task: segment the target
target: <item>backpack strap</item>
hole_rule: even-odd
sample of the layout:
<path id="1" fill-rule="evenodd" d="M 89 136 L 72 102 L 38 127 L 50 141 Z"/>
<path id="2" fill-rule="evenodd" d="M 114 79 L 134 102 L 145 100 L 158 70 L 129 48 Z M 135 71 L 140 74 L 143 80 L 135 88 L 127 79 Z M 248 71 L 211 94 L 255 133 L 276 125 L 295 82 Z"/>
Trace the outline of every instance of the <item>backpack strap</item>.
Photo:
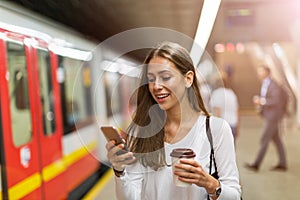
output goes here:
<path id="1" fill-rule="evenodd" d="M 208 139 L 210 143 L 211 150 L 210 157 L 210 161 L 209 174 L 213 176 L 213 177 L 217 179 L 219 178 L 218 174 L 217 167 L 214 154 L 213 143 L 211 131 L 210 126 L 210 116 L 207 116 L 206 119 L 206 132 Z M 212 173 L 212 162 L 213 162 L 215 169 L 215 171 L 212 175 L 211 171 Z"/>

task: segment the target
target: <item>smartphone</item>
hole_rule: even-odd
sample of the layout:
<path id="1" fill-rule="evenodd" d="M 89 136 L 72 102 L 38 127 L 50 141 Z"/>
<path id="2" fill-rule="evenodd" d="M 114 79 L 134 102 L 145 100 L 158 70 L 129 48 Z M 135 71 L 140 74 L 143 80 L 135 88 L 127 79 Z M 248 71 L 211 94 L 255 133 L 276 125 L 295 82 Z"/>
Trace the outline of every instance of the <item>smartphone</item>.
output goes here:
<path id="1" fill-rule="evenodd" d="M 124 149 L 117 152 L 118 155 L 126 153 L 129 151 L 127 146 L 125 142 L 123 140 L 121 136 L 116 128 L 112 126 L 102 126 L 101 129 L 103 133 L 107 140 L 108 141 L 114 140 L 116 145 L 120 144 L 124 144 Z"/>

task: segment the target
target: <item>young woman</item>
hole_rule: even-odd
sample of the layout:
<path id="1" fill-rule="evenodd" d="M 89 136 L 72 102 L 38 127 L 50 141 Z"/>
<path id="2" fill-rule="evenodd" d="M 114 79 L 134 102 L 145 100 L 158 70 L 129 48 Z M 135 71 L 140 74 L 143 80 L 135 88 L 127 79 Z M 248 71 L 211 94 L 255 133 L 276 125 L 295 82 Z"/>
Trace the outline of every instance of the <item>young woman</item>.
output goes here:
<path id="1" fill-rule="evenodd" d="M 136 111 L 132 122 L 127 131 L 128 135 L 126 139 L 130 152 L 120 155 L 116 154 L 124 145 L 115 146 L 114 141 L 108 142 L 106 146 L 108 159 L 111 163 L 116 175 L 116 190 L 118 199 L 135 200 L 143 199 L 156 200 L 166 199 L 179 200 L 194 200 L 207 199 L 208 193 L 211 199 L 240 199 L 241 190 L 239 183 L 238 170 L 236 165 L 234 145 L 230 126 L 222 118 L 210 117 L 210 126 L 214 143 L 215 156 L 219 177 L 218 181 L 208 173 L 210 164 L 210 144 L 206 134 L 206 117 L 210 115 L 205 108 L 200 93 L 194 66 L 188 52 L 177 43 L 165 42 L 150 51 L 145 61 L 141 76 L 141 83 L 138 89 Z M 191 148 L 197 155 L 194 159 L 180 159 L 180 163 L 175 165 L 176 170 L 172 172 L 170 152 L 176 148 Z M 173 182 L 173 173 L 179 176 L 180 181 L 192 184 L 187 187 L 177 187 Z"/>

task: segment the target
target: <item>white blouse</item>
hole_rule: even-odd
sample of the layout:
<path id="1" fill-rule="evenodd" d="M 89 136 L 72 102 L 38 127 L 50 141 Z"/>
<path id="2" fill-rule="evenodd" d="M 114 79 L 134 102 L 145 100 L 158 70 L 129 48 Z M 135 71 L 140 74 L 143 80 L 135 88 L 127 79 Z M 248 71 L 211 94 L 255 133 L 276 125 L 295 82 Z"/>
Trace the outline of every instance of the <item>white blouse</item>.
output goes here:
<path id="1" fill-rule="evenodd" d="M 194 184 L 185 188 L 174 186 L 172 168 L 167 166 L 155 171 L 150 168 L 146 168 L 137 162 L 126 167 L 124 176 L 118 177 L 115 178 L 116 184 L 116 192 L 119 200 L 187 200 L 207 200 L 207 194 L 205 189 Z M 222 190 L 219 200 L 227 200 L 240 199 L 241 189 L 239 183 L 239 176 L 236 164 L 235 153 L 233 138 L 230 127 L 226 121 L 220 118 L 214 117 L 210 117 L 210 123 L 213 139 L 216 163 L 218 169 L 219 179 Z M 205 116 L 200 116 L 195 124 L 187 135 L 177 143 L 171 144 L 165 143 L 166 162 L 171 165 L 171 161 L 170 152 L 175 148 L 191 148 L 196 154 L 195 160 L 197 160 L 202 166 L 204 170 L 209 171 L 209 167 L 210 145 L 206 133 Z"/>

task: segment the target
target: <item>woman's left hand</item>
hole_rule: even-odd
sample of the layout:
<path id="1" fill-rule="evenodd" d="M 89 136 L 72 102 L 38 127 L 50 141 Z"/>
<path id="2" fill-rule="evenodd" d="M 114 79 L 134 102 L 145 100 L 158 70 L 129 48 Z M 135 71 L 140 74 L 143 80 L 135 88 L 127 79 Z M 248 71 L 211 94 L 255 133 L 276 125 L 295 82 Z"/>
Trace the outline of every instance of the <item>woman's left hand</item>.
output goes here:
<path id="1" fill-rule="evenodd" d="M 178 175 L 180 180 L 184 182 L 191 183 L 195 184 L 200 187 L 204 187 L 208 193 L 214 193 L 216 188 L 220 185 L 219 181 L 209 174 L 203 170 L 202 166 L 196 161 L 192 159 L 180 159 L 180 163 L 179 164 L 175 164 L 175 170 L 174 174 Z"/>

